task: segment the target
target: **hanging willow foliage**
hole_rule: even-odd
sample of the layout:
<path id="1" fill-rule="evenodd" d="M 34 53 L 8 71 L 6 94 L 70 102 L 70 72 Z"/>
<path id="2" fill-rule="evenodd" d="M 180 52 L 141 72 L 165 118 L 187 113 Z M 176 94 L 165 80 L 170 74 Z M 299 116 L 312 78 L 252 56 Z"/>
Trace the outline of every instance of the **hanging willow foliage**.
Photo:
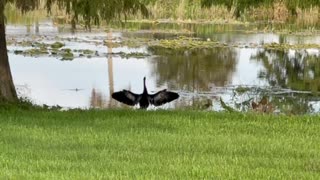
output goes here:
<path id="1" fill-rule="evenodd" d="M 51 8 L 56 3 L 61 9 L 65 9 L 66 13 L 73 15 L 73 20 L 77 20 L 82 17 L 85 23 L 89 28 L 91 24 L 99 25 L 100 20 L 104 20 L 109 21 L 116 18 L 120 18 L 123 14 L 125 18 L 128 14 L 134 14 L 138 12 L 147 17 L 148 15 L 148 11 L 145 5 L 139 0 L 44 0 L 46 3 L 46 8 L 50 14 Z M 14 3 L 22 12 L 26 12 L 38 8 L 41 0 L 0 0 L 5 2 Z"/>
<path id="2" fill-rule="evenodd" d="M 40 0 L 0 0 L 0 1 L 4 1 L 5 4 L 9 2 L 10 3 L 14 3 L 18 9 L 19 9 L 24 13 L 28 11 L 34 10 L 34 9 L 38 8 L 40 2 L 38 1 Z"/>

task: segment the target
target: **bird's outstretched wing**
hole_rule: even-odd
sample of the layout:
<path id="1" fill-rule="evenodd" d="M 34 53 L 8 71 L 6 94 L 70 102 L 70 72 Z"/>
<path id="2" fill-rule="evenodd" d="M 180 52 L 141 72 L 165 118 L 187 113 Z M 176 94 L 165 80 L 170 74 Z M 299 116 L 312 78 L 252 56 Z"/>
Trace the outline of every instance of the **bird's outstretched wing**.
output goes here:
<path id="1" fill-rule="evenodd" d="M 116 92 L 112 94 L 112 98 L 113 98 L 118 101 L 124 103 L 128 105 L 133 106 L 138 103 L 141 98 L 141 94 L 136 94 L 126 90 L 121 90 L 123 91 Z"/>
<path id="2" fill-rule="evenodd" d="M 174 92 L 167 91 L 165 88 L 164 90 L 162 90 L 154 94 L 149 96 L 149 102 L 154 105 L 156 106 L 160 106 L 161 105 L 172 101 L 178 98 L 179 98 L 179 94 Z"/>

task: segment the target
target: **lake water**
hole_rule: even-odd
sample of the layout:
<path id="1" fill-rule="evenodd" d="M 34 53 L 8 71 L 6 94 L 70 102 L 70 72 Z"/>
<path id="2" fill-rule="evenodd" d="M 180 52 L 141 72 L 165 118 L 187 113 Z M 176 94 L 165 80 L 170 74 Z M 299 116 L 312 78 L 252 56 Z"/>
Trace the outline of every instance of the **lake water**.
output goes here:
<path id="1" fill-rule="evenodd" d="M 252 109 L 251 103 L 260 101 L 263 97 L 267 97 L 275 112 L 294 113 L 300 114 L 309 113 L 315 113 L 320 111 L 320 99 L 318 93 L 320 89 L 320 55 L 319 48 L 307 48 L 280 50 L 263 48 L 264 44 L 270 43 L 303 44 L 320 44 L 320 35 L 286 35 L 274 33 L 249 32 L 240 28 L 226 29 L 217 25 L 211 25 L 212 32 L 208 31 L 203 32 L 194 26 L 183 26 L 176 32 L 170 31 L 166 32 L 163 26 L 159 32 L 156 27 L 145 27 L 135 31 L 119 31 L 115 30 L 111 33 L 101 31 L 72 33 L 66 28 L 57 27 L 50 21 L 39 22 L 39 28 L 16 25 L 7 25 L 7 32 L 9 56 L 12 74 L 19 96 L 28 98 L 37 104 L 45 104 L 51 106 L 58 105 L 67 108 L 129 108 L 109 97 L 112 93 L 123 89 L 127 89 L 140 94 L 143 90 L 142 78 L 147 77 L 147 89 L 153 93 L 165 88 L 180 94 L 181 98 L 158 108 L 173 109 L 171 108 L 212 110 L 218 111 L 224 110 L 223 103 L 239 111 L 247 111 Z M 154 41 L 165 39 L 172 39 L 181 36 L 186 36 L 194 38 L 199 38 L 205 41 L 216 41 L 226 46 L 207 49 L 189 50 L 168 53 L 161 50 L 150 49 L 147 43 L 132 47 L 127 44 L 118 43 L 127 39 L 141 38 Z M 22 45 L 24 41 L 28 42 L 52 44 L 58 41 L 65 44 L 64 49 L 70 49 L 76 55 L 70 60 L 61 60 L 62 58 L 53 54 L 33 55 L 19 54 L 18 51 L 24 51 L 33 48 L 33 44 L 27 45 Z M 95 53 L 89 56 L 77 51 L 86 49 Z M 105 41 L 121 44 L 117 46 L 109 46 Z M 127 55 L 141 53 L 142 57 Z M 210 30 L 210 25 L 205 26 Z"/>

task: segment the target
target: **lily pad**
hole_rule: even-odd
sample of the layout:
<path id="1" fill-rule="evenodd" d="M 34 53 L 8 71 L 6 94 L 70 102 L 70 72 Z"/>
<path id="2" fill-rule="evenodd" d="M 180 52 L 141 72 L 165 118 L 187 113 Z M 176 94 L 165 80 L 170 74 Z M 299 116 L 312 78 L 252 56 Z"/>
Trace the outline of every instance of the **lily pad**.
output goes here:
<path id="1" fill-rule="evenodd" d="M 14 54 L 18 55 L 19 54 L 23 54 L 23 51 L 21 50 L 14 50 Z"/>
<path id="2" fill-rule="evenodd" d="M 250 90 L 250 88 L 241 86 L 238 86 L 235 90 L 237 93 L 242 94 Z"/>
<path id="3" fill-rule="evenodd" d="M 279 43 L 281 44 L 277 43 L 267 43 L 269 44 L 264 44 L 264 46 L 263 47 L 267 49 L 283 50 L 294 49 L 309 49 L 311 48 L 320 49 L 320 44 L 291 44 Z"/>
<path id="4" fill-rule="evenodd" d="M 49 54 L 47 49 L 43 49 L 35 48 L 34 49 L 30 49 L 25 51 L 22 53 L 23 55 L 36 56 L 46 55 Z"/>
<path id="5" fill-rule="evenodd" d="M 131 58 L 135 58 L 140 59 L 144 58 L 148 56 L 150 56 L 150 55 L 145 53 L 137 52 L 125 53 L 123 52 L 119 54 L 121 58 L 127 58 L 125 59 Z"/>
<path id="6" fill-rule="evenodd" d="M 73 60 L 74 58 L 74 54 L 71 52 L 66 52 L 62 54 L 62 59 L 60 60 Z"/>
<path id="7" fill-rule="evenodd" d="M 59 49 L 64 46 L 64 44 L 60 42 L 56 42 L 50 45 L 51 47 L 51 48 L 55 49 Z"/>
<path id="8" fill-rule="evenodd" d="M 94 51 L 87 49 L 83 50 L 82 49 L 83 54 L 93 54 L 94 52 Z"/>

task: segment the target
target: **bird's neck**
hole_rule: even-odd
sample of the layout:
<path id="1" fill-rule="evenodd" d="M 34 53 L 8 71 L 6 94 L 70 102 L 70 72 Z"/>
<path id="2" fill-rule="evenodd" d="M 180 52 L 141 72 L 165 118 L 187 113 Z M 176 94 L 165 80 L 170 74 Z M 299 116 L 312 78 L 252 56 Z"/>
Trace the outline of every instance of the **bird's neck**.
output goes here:
<path id="1" fill-rule="evenodd" d="M 148 93 L 146 86 L 145 78 L 143 82 L 144 88 L 143 93 Z"/>

